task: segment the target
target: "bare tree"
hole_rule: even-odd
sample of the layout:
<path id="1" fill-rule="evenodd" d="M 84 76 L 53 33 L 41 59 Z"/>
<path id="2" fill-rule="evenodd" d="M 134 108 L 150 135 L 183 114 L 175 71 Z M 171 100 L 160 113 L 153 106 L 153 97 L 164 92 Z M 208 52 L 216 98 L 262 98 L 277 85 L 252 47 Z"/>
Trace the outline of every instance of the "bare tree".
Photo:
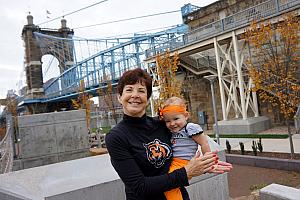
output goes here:
<path id="1" fill-rule="evenodd" d="M 112 82 L 108 75 L 104 74 L 103 80 L 99 82 L 104 83 L 105 87 L 99 87 L 98 92 L 99 96 L 102 97 L 102 98 L 107 106 L 111 114 L 112 119 L 114 120 L 115 124 L 117 124 L 118 117 L 117 114 L 116 110 L 120 107 L 116 97 L 116 94 L 113 87 Z M 99 103 L 100 105 L 100 102 Z"/>
<path id="2" fill-rule="evenodd" d="M 93 96 L 87 92 L 85 90 L 85 85 L 83 79 L 82 81 L 81 79 L 79 88 L 78 92 L 79 94 L 77 98 L 78 99 L 71 99 L 72 102 L 72 106 L 76 109 L 85 109 L 86 113 L 86 117 L 87 127 L 90 128 L 90 124 L 91 108 L 92 101 L 90 100 Z"/>

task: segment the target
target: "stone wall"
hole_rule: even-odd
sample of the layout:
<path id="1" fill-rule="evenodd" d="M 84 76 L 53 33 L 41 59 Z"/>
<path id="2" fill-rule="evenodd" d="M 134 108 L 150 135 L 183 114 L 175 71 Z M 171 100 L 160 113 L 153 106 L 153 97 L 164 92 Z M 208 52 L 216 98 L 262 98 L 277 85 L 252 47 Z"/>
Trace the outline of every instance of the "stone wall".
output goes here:
<path id="1" fill-rule="evenodd" d="M 268 0 L 221 0 L 201 8 L 193 13 L 192 13 L 187 17 L 183 19 L 184 23 L 188 24 L 189 28 L 189 30 L 193 30 L 204 25 L 208 24 L 221 19 L 245 9 L 266 1 Z"/>
<path id="2" fill-rule="evenodd" d="M 212 129 L 214 123 L 215 123 L 212 104 L 212 99 L 209 81 L 200 76 L 195 75 L 193 74 L 189 74 L 190 78 L 184 80 L 185 83 L 183 91 L 184 89 L 186 92 L 185 98 L 190 106 L 189 108 L 190 114 L 191 115 L 190 120 L 196 123 L 199 123 L 198 112 L 201 111 L 205 111 L 205 112 L 207 116 L 207 123 L 205 128 L 210 129 Z M 214 85 L 214 89 L 216 101 L 216 105 L 218 117 L 218 121 L 223 120 L 220 92 L 219 89 L 218 83 L 217 81 Z M 233 111 L 231 111 L 228 118 L 234 118 L 234 115 L 235 116 Z"/>

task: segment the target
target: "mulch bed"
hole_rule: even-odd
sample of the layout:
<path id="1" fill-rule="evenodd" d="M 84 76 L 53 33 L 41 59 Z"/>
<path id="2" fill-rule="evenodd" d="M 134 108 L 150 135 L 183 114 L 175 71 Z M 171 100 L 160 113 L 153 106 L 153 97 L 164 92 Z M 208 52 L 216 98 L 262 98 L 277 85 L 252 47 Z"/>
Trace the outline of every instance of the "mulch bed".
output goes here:
<path id="1" fill-rule="evenodd" d="M 298 187 L 299 189 L 300 183 L 300 173 L 291 171 L 287 171 L 275 169 L 262 168 L 250 166 L 238 165 L 234 164 L 232 170 L 228 174 L 229 191 L 230 197 L 235 198 L 243 196 L 247 196 L 244 198 L 238 198 L 240 199 L 249 200 L 254 198 L 246 197 L 251 194 L 254 190 L 260 189 L 272 183 L 275 183 L 287 186 L 294 187 Z"/>
<path id="2" fill-rule="evenodd" d="M 289 159 L 291 158 L 291 154 L 289 153 L 273 152 L 257 152 L 257 156 L 264 157 L 278 158 L 283 159 Z M 239 150 L 231 150 L 230 154 L 236 154 L 241 155 L 241 151 Z M 243 155 L 248 155 L 255 156 L 253 152 L 254 151 L 245 151 L 245 154 Z M 300 154 L 298 153 L 294 154 L 295 156 L 294 160 L 300 160 Z M 226 152 L 228 155 L 227 149 Z"/>

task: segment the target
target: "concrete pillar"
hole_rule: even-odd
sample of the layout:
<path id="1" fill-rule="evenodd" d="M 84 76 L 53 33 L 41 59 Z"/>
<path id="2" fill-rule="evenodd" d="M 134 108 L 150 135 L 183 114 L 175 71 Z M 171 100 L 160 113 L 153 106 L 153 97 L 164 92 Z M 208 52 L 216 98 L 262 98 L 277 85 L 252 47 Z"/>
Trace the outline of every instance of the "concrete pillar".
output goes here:
<path id="1" fill-rule="evenodd" d="M 28 88 L 27 91 L 27 95 L 28 95 L 34 98 L 35 97 L 42 97 L 44 92 L 43 86 L 42 67 L 42 63 L 39 61 L 30 61 L 26 66 L 26 76 Z"/>
<path id="2" fill-rule="evenodd" d="M 61 22 L 61 28 L 67 28 L 66 22 L 67 23 L 66 19 L 62 19 Z"/>

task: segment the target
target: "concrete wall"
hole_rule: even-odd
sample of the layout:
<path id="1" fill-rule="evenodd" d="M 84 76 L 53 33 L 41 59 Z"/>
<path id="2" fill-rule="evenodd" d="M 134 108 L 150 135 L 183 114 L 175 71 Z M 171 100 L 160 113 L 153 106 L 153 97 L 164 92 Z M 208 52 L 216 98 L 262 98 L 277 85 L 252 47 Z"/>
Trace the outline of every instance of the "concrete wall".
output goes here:
<path id="1" fill-rule="evenodd" d="M 106 155 L 95 156 L 38 167 L 22 170 L 0 175 L 0 200 L 23 200 L 27 199 L 38 200 L 97 200 L 120 200 L 125 199 L 124 185 L 121 181 L 111 165 L 109 155 L 105 154 Z M 227 180 L 227 174 L 217 175 L 207 174 L 191 179 L 191 185 L 187 188 L 190 194 L 192 200 L 205 200 L 209 199 L 220 200 L 225 200 L 229 199 L 228 185 Z"/>
<path id="2" fill-rule="evenodd" d="M 14 165 L 15 163 L 14 170 L 22 169 L 44 165 L 84 157 L 88 155 L 89 144 L 88 141 L 88 134 L 84 110 L 75 110 L 77 111 L 56 112 L 24 116 L 18 117 L 19 131 L 19 135 L 20 141 L 18 147 L 18 159 L 15 160 Z"/>

